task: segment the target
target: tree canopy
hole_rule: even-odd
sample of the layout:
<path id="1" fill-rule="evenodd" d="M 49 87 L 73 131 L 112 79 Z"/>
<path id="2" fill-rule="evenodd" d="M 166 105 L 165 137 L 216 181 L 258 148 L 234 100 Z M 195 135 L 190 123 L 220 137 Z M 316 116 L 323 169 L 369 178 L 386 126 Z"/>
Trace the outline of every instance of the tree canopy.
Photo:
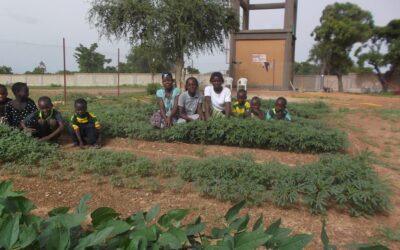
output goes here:
<path id="1" fill-rule="evenodd" d="M 363 10 L 357 5 L 350 3 L 335 3 L 326 7 L 320 19 L 320 25 L 316 27 L 311 35 L 312 35 L 317 43 L 315 44 L 310 52 L 310 60 L 315 62 L 321 64 L 323 72 L 326 74 L 333 74 L 337 76 L 339 81 L 339 91 L 343 91 L 342 75 L 347 74 L 353 65 L 353 62 L 349 56 L 354 44 L 368 40 L 372 32 L 374 24 L 372 16 L 370 12 Z"/>
<path id="2" fill-rule="evenodd" d="M 131 49 L 131 51 L 127 57 L 127 62 L 121 68 L 121 72 L 144 73 L 150 73 L 154 74 L 156 73 L 170 71 L 173 69 L 174 65 L 172 61 L 166 59 L 165 52 L 162 48 L 151 48 L 144 46 L 136 46 Z"/>
<path id="3" fill-rule="evenodd" d="M 92 43 L 89 48 L 86 47 L 81 44 L 75 50 L 74 57 L 75 57 L 79 67 L 79 72 L 86 73 L 94 73 L 105 72 L 105 68 L 104 65 L 111 62 L 111 59 L 106 59 L 105 55 L 104 55 L 95 51 L 98 47 L 97 43 Z"/>
<path id="4" fill-rule="evenodd" d="M 383 91 L 388 91 L 388 82 L 393 74 L 399 69 L 400 63 L 400 19 L 396 19 L 389 22 L 386 26 L 380 27 L 376 27 L 369 41 L 363 46 L 356 51 L 356 55 L 358 58 L 358 64 L 360 67 L 369 66 L 375 71 L 382 86 Z M 386 72 L 382 72 L 382 68 L 389 68 Z"/>
<path id="5" fill-rule="evenodd" d="M 295 62 L 295 74 L 304 75 L 320 74 L 320 66 L 306 61 L 307 62 Z"/>
<path id="6" fill-rule="evenodd" d="M 37 66 L 32 70 L 34 71 L 26 71 L 25 74 L 44 74 L 48 71 L 47 70 L 45 63 L 42 61 L 40 61 L 38 66 Z"/>
<path id="7" fill-rule="evenodd" d="M 89 19 L 98 29 L 101 34 L 110 38 L 114 37 L 119 38 L 128 38 L 135 46 L 145 46 L 150 49 L 155 48 L 162 48 L 166 53 L 162 59 L 165 60 L 172 60 L 175 64 L 176 77 L 178 82 L 182 82 L 181 75 L 184 65 L 184 57 L 189 58 L 192 54 L 207 51 L 213 52 L 216 49 L 222 49 L 224 44 L 224 39 L 229 33 L 238 29 L 239 25 L 238 17 L 234 10 L 229 6 L 229 0 L 193 0 L 189 1 L 173 0 L 121 0 L 117 1 L 107 0 L 92 0 L 89 12 Z"/>
<path id="8" fill-rule="evenodd" d="M 2 66 L 0 66 L 0 74 L 13 74 L 12 69 L 13 68 L 4 65 Z"/>

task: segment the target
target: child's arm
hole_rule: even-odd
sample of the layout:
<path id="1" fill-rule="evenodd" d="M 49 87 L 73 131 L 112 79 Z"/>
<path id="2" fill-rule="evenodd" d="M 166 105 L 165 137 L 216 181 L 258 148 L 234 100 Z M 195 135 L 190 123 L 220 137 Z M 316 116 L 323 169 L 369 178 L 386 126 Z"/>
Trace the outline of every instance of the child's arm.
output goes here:
<path id="1" fill-rule="evenodd" d="M 158 97 L 158 101 L 159 105 L 160 113 L 163 119 L 166 123 L 166 125 L 168 128 L 170 124 L 168 122 L 168 117 L 166 116 L 164 103 L 162 99 Z"/>
<path id="2" fill-rule="evenodd" d="M 229 118 L 231 114 L 231 92 L 228 88 L 227 91 L 227 93 L 225 97 L 225 105 L 224 103 L 225 117 L 228 118 Z"/>
<path id="3" fill-rule="evenodd" d="M 177 114 L 178 110 L 178 104 L 179 94 L 177 97 L 176 95 L 174 99 L 174 103 L 173 110 L 171 112 L 170 116 L 168 117 L 170 121 L 170 126 L 171 124 L 171 119 Z"/>
<path id="4" fill-rule="evenodd" d="M 62 120 L 61 121 L 57 121 L 58 125 L 57 129 L 47 136 L 46 136 L 42 138 L 38 140 L 40 141 L 49 141 L 56 137 L 57 135 L 61 134 L 64 128 L 64 124 Z"/>
<path id="5" fill-rule="evenodd" d="M 252 109 L 251 112 L 252 113 L 258 118 L 261 120 L 264 120 L 265 116 L 264 112 L 261 111 L 263 110 L 257 109 Z"/>
<path id="6" fill-rule="evenodd" d="M 28 115 L 25 119 L 20 122 L 20 126 L 24 129 L 23 130 L 29 133 L 36 132 L 36 129 L 28 127 L 27 124 L 29 122 L 33 120 L 35 115 L 35 113 L 31 113 L 33 114 Z"/>
<path id="7" fill-rule="evenodd" d="M 211 101 L 211 97 L 209 96 L 205 96 L 205 120 L 208 120 L 210 116 Z"/>
<path id="8" fill-rule="evenodd" d="M 231 113 L 231 103 L 229 102 L 225 102 L 224 107 L 225 113 L 225 117 L 228 118 L 230 117 Z"/>
<path id="9" fill-rule="evenodd" d="M 180 106 L 178 106 L 179 117 L 187 121 L 191 121 L 192 119 L 189 117 L 187 115 L 184 107 Z"/>
<path id="10" fill-rule="evenodd" d="M 202 106 L 202 102 L 199 102 L 197 108 L 197 112 L 199 116 L 199 118 L 200 120 L 204 120 L 204 115 Z"/>

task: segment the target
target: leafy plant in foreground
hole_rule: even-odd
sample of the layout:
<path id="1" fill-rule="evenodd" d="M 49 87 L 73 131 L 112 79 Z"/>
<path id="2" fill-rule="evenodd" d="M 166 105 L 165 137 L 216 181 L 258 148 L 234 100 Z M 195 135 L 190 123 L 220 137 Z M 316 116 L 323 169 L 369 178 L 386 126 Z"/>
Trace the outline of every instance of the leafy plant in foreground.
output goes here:
<path id="1" fill-rule="evenodd" d="M 147 212 L 137 212 L 126 218 L 122 218 L 114 209 L 106 207 L 97 208 L 90 215 L 91 221 L 88 225 L 85 221 L 87 213 L 86 202 L 90 199 L 90 195 L 85 195 L 74 212 L 68 207 L 59 207 L 50 211 L 47 218 L 32 215 L 31 212 L 35 207 L 33 203 L 24 197 L 22 192 L 12 192 L 12 183 L 4 180 L 0 185 L 0 203 L 1 207 L 0 214 L 0 248 L 11 249 L 73 249 L 78 250 L 90 248 L 97 249 L 195 249 L 220 249 L 249 250 L 264 246 L 268 249 L 303 249 L 312 239 L 311 235 L 301 234 L 290 236 L 290 229 L 280 228 L 280 220 L 272 224 L 265 230 L 261 215 L 251 230 L 248 229 L 249 215 L 239 217 L 238 215 L 245 202 L 241 202 L 229 209 L 225 216 L 226 226 L 219 228 L 212 228 L 210 237 L 204 233 L 205 225 L 199 216 L 187 225 L 181 222 L 189 213 L 189 209 L 173 209 L 159 216 L 160 206 L 156 205 Z"/>

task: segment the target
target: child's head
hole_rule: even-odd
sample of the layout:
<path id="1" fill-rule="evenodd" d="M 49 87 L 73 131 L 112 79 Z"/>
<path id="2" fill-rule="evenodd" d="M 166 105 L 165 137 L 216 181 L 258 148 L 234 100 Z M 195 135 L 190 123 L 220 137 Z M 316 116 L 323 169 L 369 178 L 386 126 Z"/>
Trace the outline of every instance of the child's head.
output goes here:
<path id="1" fill-rule="evenodd" d="M 21 82 L 17 82 L 13 84 L 11 88 L 13 93 L 17 99 L 19 99 L 23 101 L 25 101 L 28 99 L 29 95 L 29 89 L 26 83 Z"/>
<path id="2" fill-rule="evenodd" d="M 243 89 L 239 89 L 237 93 L 237 100 L 239 104 L 240 105 L 244 105 L 247 99 L 247 92 Z"/>
<path id="3" fill-rule="evenodd" d="M 275 108 L 276 114 L 278 119 L 283 118 L 283 114 L 285 109 L 286 109 L 287 101 L 284 97 L 279 97 L 275 102 Z"/>
<path id="4" fill-rule="evenodd" d="M 222 85 L 224 81 L 223 75 L 219 72 L 213 72 L 211 75 L 210 79 L 210 83 L 213 85 L 214 89 L 215 90 L 219 91 L 222 90 Z"/>
<path id="5" fill-rule="evenodd" d="M 189 77 L 186 81 L 185 87 L 188 92 L 191 96 L 194 96 L 196 93 L 198 89 L 199 84 L 197 79 L 194 77 Z"/>
<path id="6" fill-rule="evenodd" d="M 171 73 L 169 72 L 165 72 L 167 73 L 162 73 L 162 83 L 164 87 L 165 90 L 171 90 L 173 87 L 173 77 Z"/>
<path id="7" fill-rule="evenodd" d="M 8 93 L 7 89 L 5 85 L 0 84 L 0 102 L 2 102 L 6 100 L 8 95 Z"/>
<path id="8" fill-rule="evenodd" d="M 53 105 L 51 99 L 47 96 L 43 96 L 38 99 L 38 106 L 40 111 L 46 116 L 50 115 L 51 112 L 53 108 Z"/>
<path id="9" fill-rule="evenodd" d="M 78 116 L 83 115 L 85 115 L 87 111 L 87 104 L 86 100 L 83 99 L 83 98 L 80 98 L 76 99 L 74 104 L 75 112 Z"/>
<path id="10" fill-rule="evenodd" d="M 256 110 L 260 109 L 261 105 L 261 99 L 258 97 L 256 96 L 252 98 L 250 103 L 250 107 L 253 109 L 258 109 Z"/>

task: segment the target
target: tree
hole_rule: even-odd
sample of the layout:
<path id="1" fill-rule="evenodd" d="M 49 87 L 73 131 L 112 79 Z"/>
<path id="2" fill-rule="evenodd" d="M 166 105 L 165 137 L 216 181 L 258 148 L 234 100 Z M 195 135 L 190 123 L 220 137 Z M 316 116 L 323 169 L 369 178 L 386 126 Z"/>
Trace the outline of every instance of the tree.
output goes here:
<path id="1" fill-rule="evenodd" d="M 116 1 L 108 0 L 93 0 L 91 8 L 89 11 L 89 19 L 98 29 L 100 34 L 108 37 L 127 38 L 136 45 L 143 45 L 149 48 L 162 48 L 166 53 L 165 60 L 172 60 L 175 64 L 176 79 L 181 84 L 182 71 L 184 67 L 184 58 L 190 58 L 191 54 L 207 51 L 213 52 L 216 49 L 222 49 L 224 44 L 224 39 L 231 32 L 237 30 L 239 26 L 238 17 L 234 10 L 229 6 L 229 0 L 193 0 L 189 1 L 173 0 L 143 0 L 139 1 L 125 0 Z"/>
<path id="2" fill-rule="evenodd" d="M 317 43 L 315 44 L 310 52 L 310 59 L 316 63 L 321 64 L 323 73 L 336 75 L 338 77 L 339 87 L 339 91 L 343 93 L 343 87 L 342 76 L 348 73 L 349 69 L 353 66 L 353 62 L 349 56 L 354 44 L 368 40 L 372 31 L 373 25 L 373 21 L 371 13 L 363 10 L 357 5 L 349 3 L 336 3 L 332 5 L 328 5 L 324 10 L 320 22 L 321 24 L 314 29 L 312 35 Z"/>
<path id="3" fill-rule="evenodd" d="M 95 73 L 104 72 L 104 64 L 112 62 L 111 61 L 111 59 L 107 59 L 104 55 L 97 52 L 95 51 L 98 47 L 97 43 L 93 43 L 89 48 L 86 47 L 81 44 L 75 50 L 74 57 L 75 57 L 79 67 L 79 71 L 85 73 Z"/>
<path id="4" fill-rule="evenodd" d="M 186 69 L 188 74 L 200 74 L 200 73 L 199 69 L 198 69 L 194 67 L 188 66 Z"/>
<path id="5" fill-rule="evenodd" d="M 8 67 L 4 65 L 2 66 L 0 66 L 0 74 L 13 74 L 12 69 L 11 67 Z"/>
<path id="6" fill-rule="evenodd" d="M 143 73 L 152 73 L 152 74 L 170 71 L 173 69 L 173 63 L 171 60 L 167 60 L 165 51 L 162 50 L 162 48 L 151 48 L 143 45 L 141 46 L 132 47 L 131 51 L 127 57 L 127 61 L 124 67 L 124 72 Z"/>
<path id="7" fill-rule="evenodd" d="M 369 41 L 356 51 L 356 55 L 358 58 L 358 65 L 363 68 L 367 63 L 375 72 L 382 86 L 383 92 L 387 92 L 389 85 L 389 81 L 393 74 L 399 69 L 400 63 L 400 19 L 390 21 L 385 27 L 376 27 Z M 385 68 L 389 68 L 385 73 L 381 70 Z"/>
<path id="8" fill-rule="evenodd" d="M 26 71 L 25 74 L 45 74 L 47 70 L 46 71 L 46 66 L 44 62 L 42 61 L 40 61 L 38 66 L 33 69 L 33 71 Z"/>
<path id="9" fill-rule="evenodd" d="M 295 62 L 295 74 L 304 75 L 311 75 L 320 74 L 320 66 L 306 61 L 307 62 Z"/>

